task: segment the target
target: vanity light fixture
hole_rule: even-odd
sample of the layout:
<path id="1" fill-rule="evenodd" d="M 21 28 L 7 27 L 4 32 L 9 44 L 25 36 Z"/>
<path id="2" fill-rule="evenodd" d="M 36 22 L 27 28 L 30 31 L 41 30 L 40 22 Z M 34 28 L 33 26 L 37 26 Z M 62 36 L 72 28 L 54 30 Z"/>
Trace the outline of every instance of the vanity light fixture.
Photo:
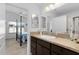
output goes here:
<path id="1" fill-rule="evenodd" d="M 45 9 L 46 13 L 48 11 L 50 11 L 50 9 L 51 8 L 47 7 Z"/>
<path id="2" fill-rule="evenodd" d="M 53 9 L 54 9 L 54 4 L 51 4 L 45 7 L 45 11 L 47 12 Z"/>
<path id="3" fill-rule="evenodd" d="M 52 4 L 50 4 L 49 7 L 51 10 L 54 9 L 54 3 Z"/>
<path id="4" fill-rule="evenodd" d="M 53 3 L 45 7 L 45 12 L 47 12 L 59 7 L 65 4 L 63 3 Z"/>

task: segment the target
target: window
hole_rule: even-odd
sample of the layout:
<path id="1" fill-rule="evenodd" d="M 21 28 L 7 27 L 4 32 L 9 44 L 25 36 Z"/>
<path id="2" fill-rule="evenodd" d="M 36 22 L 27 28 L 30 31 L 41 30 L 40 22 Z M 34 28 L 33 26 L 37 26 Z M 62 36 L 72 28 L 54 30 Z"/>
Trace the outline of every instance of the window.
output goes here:
<path id="1" fill-rule="evenodd" d="M 7 23 L 9 24 L 9 33 L 15 33 L 16 31 L 16 22 L 11 22 Z"/>

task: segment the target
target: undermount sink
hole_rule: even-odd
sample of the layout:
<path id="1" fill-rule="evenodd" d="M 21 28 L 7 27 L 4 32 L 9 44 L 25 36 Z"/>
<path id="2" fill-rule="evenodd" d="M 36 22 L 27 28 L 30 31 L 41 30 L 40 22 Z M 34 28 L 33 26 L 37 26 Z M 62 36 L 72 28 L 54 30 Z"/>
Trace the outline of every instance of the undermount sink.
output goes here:
<path id="1" fill-rule="evenodd" d="M 41 38 L 50 39 L 55 39 L 57 37 L 53 36 L 45 35 L 41 35 Z"/>

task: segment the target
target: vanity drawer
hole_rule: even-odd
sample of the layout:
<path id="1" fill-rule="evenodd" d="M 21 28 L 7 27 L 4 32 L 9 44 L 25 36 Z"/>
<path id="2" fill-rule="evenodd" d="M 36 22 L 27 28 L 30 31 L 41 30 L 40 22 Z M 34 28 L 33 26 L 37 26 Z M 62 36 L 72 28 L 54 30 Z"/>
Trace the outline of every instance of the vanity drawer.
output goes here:
<path id="1" fill-rule="evenodd" d="M 40 38 L 39 40 L 38 38 L 37 43 L 46 48 L 50 49 L 50 43 L 42 40 Z"/>
<path id="2" fill-rule="evenodd" d="M 31 47 L 33 48 L 31 48 L 32 55 L 36 55 L 36 48 Z"/>
<path id="3" fill-rule="evenodd" d="M 32 41 L 31 42 L 31 47 L 37 48 L 36 47 L 36 42 Z"/>

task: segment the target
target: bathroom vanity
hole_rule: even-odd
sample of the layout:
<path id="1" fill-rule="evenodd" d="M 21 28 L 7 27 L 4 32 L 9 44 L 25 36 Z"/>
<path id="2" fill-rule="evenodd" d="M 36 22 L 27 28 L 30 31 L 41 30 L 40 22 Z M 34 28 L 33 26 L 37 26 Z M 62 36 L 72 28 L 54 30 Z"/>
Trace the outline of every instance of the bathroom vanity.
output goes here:
<path id="1" fill-rule="evenodd" d="M 34 35 L 31 35 L 31 51 L 33 55 L 79 55 L 79 44 L 78 44 L 74 42 L 69 40 L 69 39 L 52 36 L 46 35 L 35 34 L 37 35 L 32 34 Z"/>

